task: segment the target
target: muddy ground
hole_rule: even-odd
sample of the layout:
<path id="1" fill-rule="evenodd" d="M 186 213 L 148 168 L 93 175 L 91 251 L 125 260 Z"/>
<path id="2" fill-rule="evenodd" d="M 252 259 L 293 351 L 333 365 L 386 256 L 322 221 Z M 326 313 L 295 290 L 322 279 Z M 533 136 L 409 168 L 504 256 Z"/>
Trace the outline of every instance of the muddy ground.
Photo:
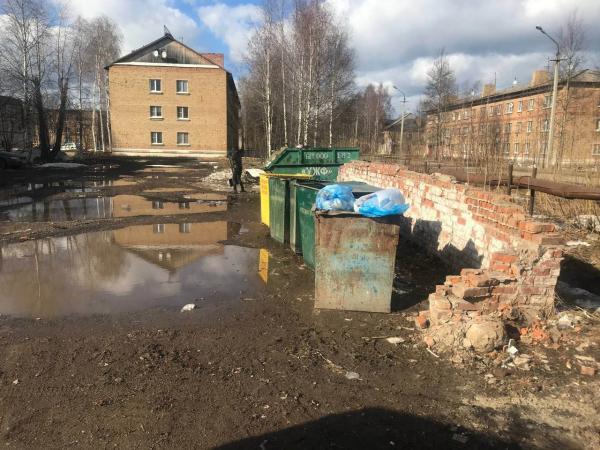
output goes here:
<path id="1" fill-rule="evenodd" d="M 204 165 L 193 161 L 124 159 L 87 160 L 85 168 L 53 171 L 25 170 L 0 172 L 0 236 L 0 245 L 5 255 L 0 274 L 9 272 L 24 284 L 35 284 L 36 276 L 30 269 L 10 272 L 15 258 L 24 258 L 20 246 L 62 242 L 60 238 L 159 224 L 192 224 L 192 230 L 207 223 L 228 223 L 219 249 L 248 249 L 254 259 L 236 272 L 206 292 L 204 271 L 198 272 L 198 294 L 187 289 L 167 299 L 138 307 L 101 313 L 66 308 L 59 290 L 48 300 L 62 306 L 52 310 L 38 304 L 0 317 L 0 438 L 7 448 L 222 448 L 226 449 L 419 448 L 600 448 L 600 402 L 598 376 L 582 376 L 576 355 L 599 360 L 598 323 L 583 314 L 574 329 L 564 331 L 560 343 L 520 344 L 520 350 L 534 356 L 530 370 L 504 369 L 492 358 L 476 358 L 458 365 L 427 351 L 413 322 L 416 311 L 426 308 L 426 297 L 450 270 L 409 242 L 400 244 L 394 313 L 387 315 L 313 310 L 313 273 L 290 251 L 273 242 L 260 222 L 257 190 L 221 199 L 226 181 L 217 174 L 228 166 L 222 161 Z M 151 202 L 184 202 L 194 196 L 206 200 L 208 210 L 159 216 L 149 214 L 106 217 L 64 208 L 54 217 L 51 206 L 72 199 L 116 198 L 120 195 L 140 195 Z M 574 259 L 587 266 L 582 286 L 588 289 L 595 284 L 593 265 L 574 255 Z M 41 259 L 47 272 L 69 278 L 52 259 Z M 15 221 L 13 199 L 20 196 L 26 205 L 20 221 Z M 567 270 L 570 284 L 577 284 L 577 268 Z M 192 302 L 197 308 L 183 314 L 179 308 Z M 170 277 L 186 269 L 168 267 Z M 388 343 L 387 337 L 401 337 L 399 344 Z M 80 302 L 89 301 L 87 291 Z"/>

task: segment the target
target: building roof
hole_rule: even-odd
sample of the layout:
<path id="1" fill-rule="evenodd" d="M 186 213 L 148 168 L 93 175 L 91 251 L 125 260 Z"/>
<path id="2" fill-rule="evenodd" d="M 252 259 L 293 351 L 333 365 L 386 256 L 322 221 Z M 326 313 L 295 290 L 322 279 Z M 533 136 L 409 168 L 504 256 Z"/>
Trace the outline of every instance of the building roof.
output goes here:
<path id="1" fill-rule="evenodd" d="M 139 61 L 141 59 L 150 54 L 155 50 L 159 48 L 168 46 L 170 44 L 174 43 L 184 48 L 188 51 L 195 57 L 196 61 L 200 61 L 205 64 L 217 66 L 224 70 L 224 67 L 211 59 L 205 54 L 200 53 L 184 44 L 173 37 L 168 31 L 163 36 L 145 45 L 114 61 L 105 68 L 107 69 L 113 65 Z M 179 61 L 166 61 L 171 63 L 186 64 L 185 62 Z"/>
<path id="2" fill-rule="evenodd" d="M 484 104 L 526 96 L 549 91 L 552 89 L 552 81 L 538 84 L 539 85 L 521 84 L 517 84 L 501 90 L 496 91 L 489 95 L 478 97 L 464 97 L 451 104 L 448 110 L 453 110 L 461 108 L 465 106 L 478 106 Z M 574 75 L 569 81 L 571 86 L 580 86 L 590 84 L 600 86 L 600 71 L 588 69 L 583 69 Z M 559 81 L 559 87 L 565 86 L 567 80 L 563 79 Z M 431 109 L 428 113 L 433 112 Z"/>

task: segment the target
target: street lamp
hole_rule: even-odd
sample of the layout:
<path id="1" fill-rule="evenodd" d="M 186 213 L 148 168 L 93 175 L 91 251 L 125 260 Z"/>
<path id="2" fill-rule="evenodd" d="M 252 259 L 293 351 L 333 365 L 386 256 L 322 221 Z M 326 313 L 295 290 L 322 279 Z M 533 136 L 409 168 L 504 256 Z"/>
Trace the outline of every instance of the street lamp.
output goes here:
<path id="1" fill-rule="evenodd" d="M 544 159 L 544 163 L 547 167 L 549 161 L 554 166 L 556 162 L 556 158 L 552 151 L 553 143 L 554 126 L 555 118 L 556 101 L 558 85 L 560 54 L 560 46 L 558 42 L 547 33 L 543 29 L 540 25 L 535 28 L 550 39 L 556 46 L 556 56 L 554 62 L 554 74 L 550 121 L 548 135 L 546 154 Z"/>
<path id="2" fill-rule="evenodd" d="M 405 111 L 406 97 L 403 91 L 399 90 L 394 84 L 392 87 L 403 95 L 403 99 L 402 101 L 403 105 L 401 113 L 401 130 L 400 139 L 399 156 L 402 156 L 403 138 L 404 123 L 405 115 Z"/>

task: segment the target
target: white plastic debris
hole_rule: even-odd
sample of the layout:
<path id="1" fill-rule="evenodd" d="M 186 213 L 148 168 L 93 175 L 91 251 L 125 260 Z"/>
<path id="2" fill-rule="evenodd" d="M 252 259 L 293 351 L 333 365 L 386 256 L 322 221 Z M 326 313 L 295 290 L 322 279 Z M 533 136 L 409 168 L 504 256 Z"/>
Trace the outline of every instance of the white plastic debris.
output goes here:
<path id="1" fill-rule="evenodd" d="M 360 376 L 357 372 L 347 371 L 345 375 L 345 377 L 349 380 L 360 380 Z"/>
<path id="2" fill-rule="evenodd" d="M 186 312 L 194 310 L 196 307 L 196 305 L 192 303 L 190 303 L 185 305 L 181 308 L 181 312 Z"/>
<path id="3" fill-rule="evenodd" d="M 385 340 L 389 343 L 395 345 L 402 343 L 405 341 L 403 338 L 399 337 L 389 337 Z"/>
<path id="4" fill-rule="evenodd" d="M 509 342 L 507 346 L 506 351 L 509 355 L 510 357 L 514 358 L 519 352 L 519 351 L 515 344 L 515 340 L 513 339 L 509 339 Z"/>

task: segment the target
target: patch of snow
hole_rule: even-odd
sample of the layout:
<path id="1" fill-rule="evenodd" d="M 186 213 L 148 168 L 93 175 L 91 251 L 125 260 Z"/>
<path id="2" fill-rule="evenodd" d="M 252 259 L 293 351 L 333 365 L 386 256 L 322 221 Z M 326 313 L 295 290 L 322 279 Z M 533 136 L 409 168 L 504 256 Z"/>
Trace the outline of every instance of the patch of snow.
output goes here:
<path id="1" fill-rule="evenodd" d="M 56 163 L 46 163 L 39 166 L 41 168 L 53 168 L 72 169 L 86 167 L 86 165 L 85 164 L 75 163 L 68 163 L 58 162 Z"/>

